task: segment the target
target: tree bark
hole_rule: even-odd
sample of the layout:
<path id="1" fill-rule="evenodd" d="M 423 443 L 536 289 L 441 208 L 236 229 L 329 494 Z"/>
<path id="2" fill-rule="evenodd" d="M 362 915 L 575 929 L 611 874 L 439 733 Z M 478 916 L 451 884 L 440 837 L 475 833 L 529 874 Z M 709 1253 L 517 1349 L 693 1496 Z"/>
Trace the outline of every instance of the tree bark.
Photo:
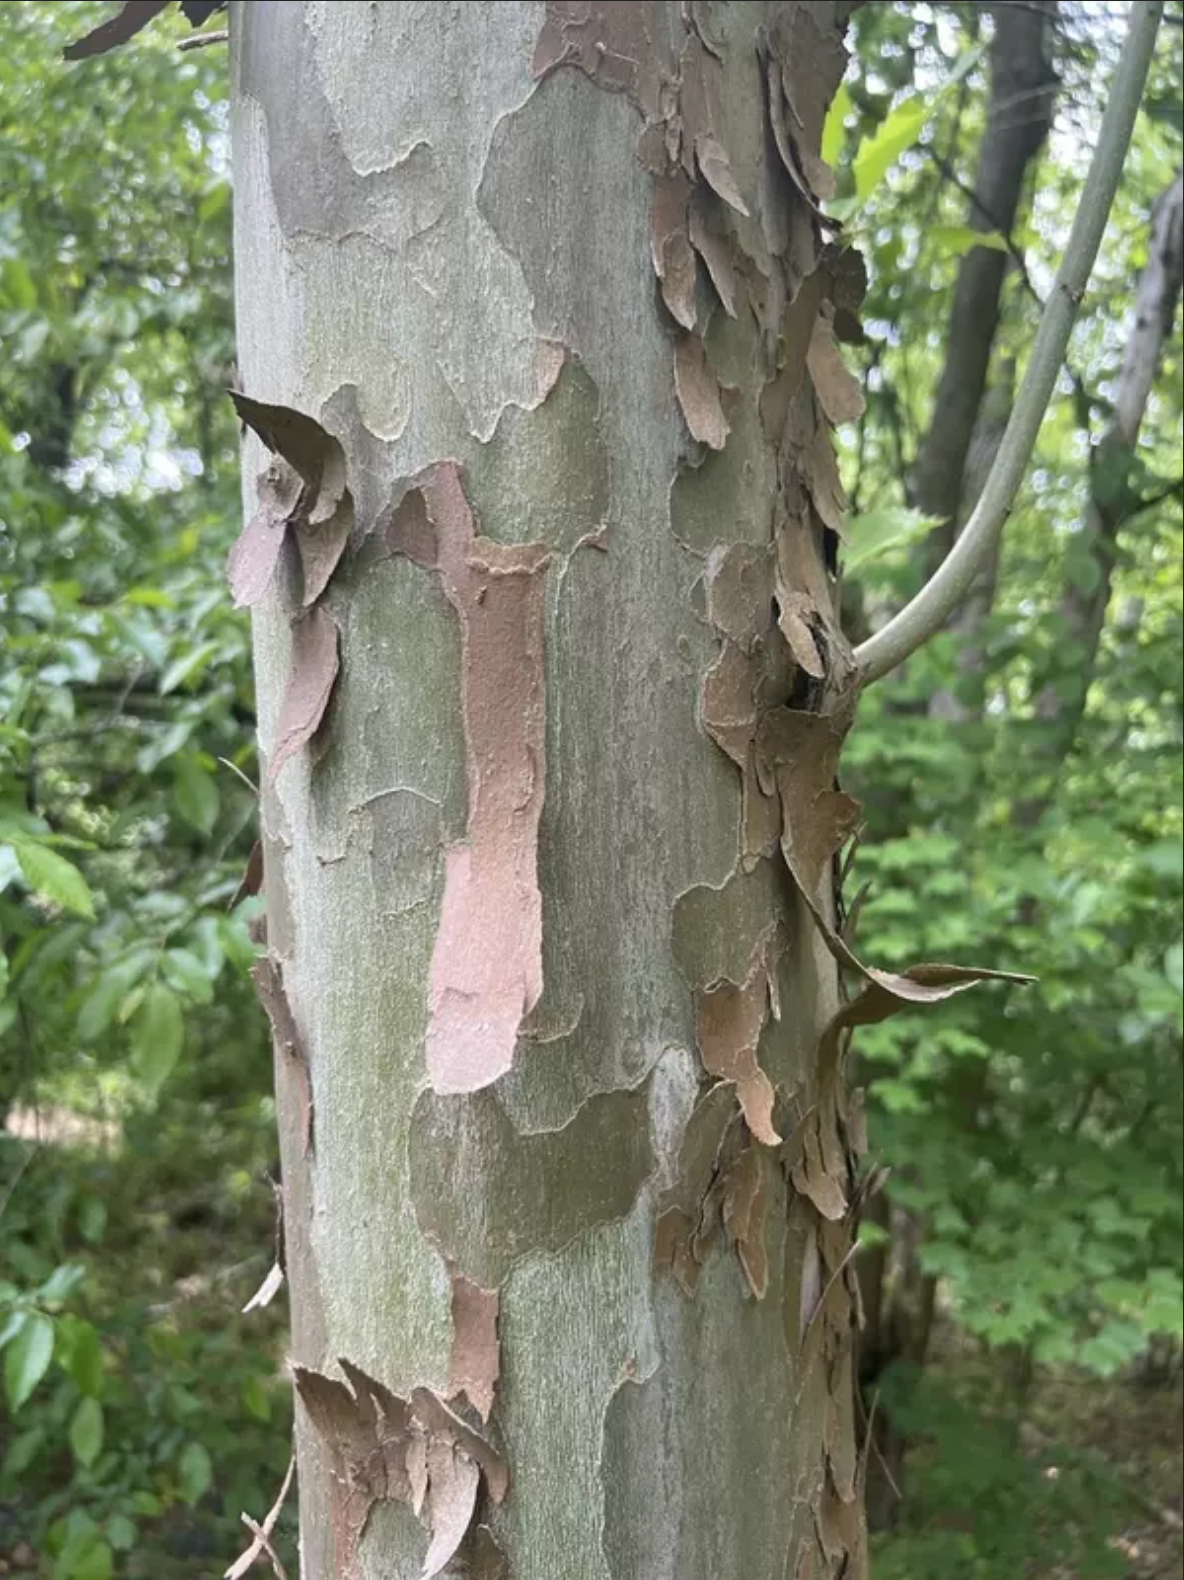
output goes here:
<path id="1" fill-rule="evenodd" d="M 986 385 L 991 352 L 998 323 L 1001 291 L 1009 261 L 1007 254 L 994 249 L 976 247 L 961 261 L 945 340 L 947 354 L 933 408 L 933 417 L 914 472 L 914 506 L 948 523 L 930 538 L 930 554 L 940 563 L 956 536 L 966 463 Z M 1032 5 L 997 4 L 991 8 L 996 28 L 991 48 L 991 100 L 967 222 L 974 229 L 1011 235 L 1029 165 L 1042 146 L 1051 123 L 1056 81 L 1048 61 L 1047 44 L 1057 9 L 1056 0 L 1036 0 Z"/>
<path id="2" fill-rule="evenodd" d="M 430 1576 L 456 1558 L 484 1580 L 804 1580 L 864 1570 L 851 1372 L 858 1112 L 842 1089 L 833 860 L 856 815 L 833 781 L 854 698 L 850 654 L 836 621 L 833 556 L 842 503 L 828 426 L 859 403 L 830 327 L 860 296 L 859 268 L 827 243 L 817 205 L 821 119 L 844 66 L 845 3 L 383 5 L 254 0 L 231 8 L 238 312 L 250 523 L 231 560 L 232 587 L 255 612 L 268 951 L 255 970 L 276 1043 L 305 1579 Z"/>

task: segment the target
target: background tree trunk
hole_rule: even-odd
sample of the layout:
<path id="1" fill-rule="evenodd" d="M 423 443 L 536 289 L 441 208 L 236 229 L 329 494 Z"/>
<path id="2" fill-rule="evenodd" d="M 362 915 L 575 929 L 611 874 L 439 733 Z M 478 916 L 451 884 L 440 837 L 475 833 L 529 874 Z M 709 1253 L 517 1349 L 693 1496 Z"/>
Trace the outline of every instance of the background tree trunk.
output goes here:
<path id="1" fill-rule="evenodd" d="M 942 518 L 948 525 L 931 535 L 930 553 L 939 563 L 955 540 L 964 492 L 964 473 L 984 392 L 1000 310 L 1000 296 L 1010 257 L 992 248 L 975 248 L 960 264 L 946 337 L 947 353 L 934 403 L 933 418 L 915 468 L 913 504 L 922 512 Z M 1029 5 L 999 4 L 991 7 L 995 29 L 991 49 L 991 100 L 966 222 L 971 228 L 1011 236 L 1030 164 L 1044 143 L 1051 123 L 1056 84 L 1046 49 L 1057 0 L 1037 0 Z"/>
<path id="2" fill-rule="evenodd" d="M 843 5 L 253 3 L 232 8 L 241 414 L 273 453 L 231 568 L 237 596 L 255 604 L 269 953 L 256 972 L 276 1032 L 305 1578 L 436 1574 L 458 1546 L 471 1575 L 537 1580 L 778 1580 L 863 1570 L 852 1380 L 854 1172 L 861 1128 L 839 1075 L 832 860 L 855 815 L 832 785 L 853 691 L 830 575 L 842 503 L 828 427 L 859 407 L 829 327 L 861 294 L 859 267 L 825 245 L 817 208 L 821 119 L 843 69 Z M 249 480 L 266 458 L 250 439 Z"/>

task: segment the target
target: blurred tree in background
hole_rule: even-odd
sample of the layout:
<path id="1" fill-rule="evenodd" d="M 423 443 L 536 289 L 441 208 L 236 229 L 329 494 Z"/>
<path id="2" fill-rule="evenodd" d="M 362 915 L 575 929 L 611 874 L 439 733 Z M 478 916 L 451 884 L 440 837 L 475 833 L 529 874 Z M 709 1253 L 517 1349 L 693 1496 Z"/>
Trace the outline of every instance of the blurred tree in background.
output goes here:
<path id="1" fill-rule="evenodd" d="M 281 1314 L 240 1311 L 272 1259 L 270 1054 L 247 976 L 251 901 L 235 901 L 253 835 L 253 719 L 247 623 L 231 611 L 222 566 L 239 521 L 236 434 L 225 387 L 233 378 L 224 48 L 178 52 L 181 21 L 159 21 L 125 50 L 72 68 L 60 53 L 108 8 L 11 0 L 0 6 L 0 1047 L 0 1453 L 0 1560 L 67 1580 L 214 1574 L 235 1556 L 239 1510 L 263 1515 L 289 1457 Z M 859 1034 L 874 1157 L 892 1171 L 865 1224 L 863 1373 L 879 1576 L 1173 1573 L 1171 1499 L 1178 1517 L 1182 1211 L 1181 674 L 1181 14 L 1170 12 L 1100 265 L 1000 561 L 946 633 L 865 696 L 845 768 L 868 819 L 847 892 L 869 885 L 856 921 L 861 953 L 884 967 L 955 957 L 1040 977 L 1023 995 L 965 995 L 919 1026 L 906 1016 Z M 853 63 L 827 127 L 842 213 L 872 278 L 857 361 L 869 408 L 842 436 L 852 507 L 844 596 L 852 631 L 870 631 L 915 590 L 965 519 L 1001 431 L 1069 223 L 1121 27 L 1121 5 L 868 5 L 853 19 Z"/>

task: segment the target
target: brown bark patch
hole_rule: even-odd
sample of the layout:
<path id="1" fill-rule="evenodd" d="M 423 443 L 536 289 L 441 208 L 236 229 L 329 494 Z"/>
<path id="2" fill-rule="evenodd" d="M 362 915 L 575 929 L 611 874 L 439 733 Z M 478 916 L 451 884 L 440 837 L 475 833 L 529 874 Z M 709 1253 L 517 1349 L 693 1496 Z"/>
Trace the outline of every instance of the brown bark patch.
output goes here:
<path id="1" fill-rule="evenodd" d="M 479 537 L 456 463 L 437 464 L 415 479 L 384 524 L 389 547 L 437 573 L 459 620 L 462 652 L 462 698 L 469 798 L 466 839 L 445 852 L 445 887 L 429 978 L 430 1020 L 426 1043 L 427 1070 L 434 1090 L 443 1093 L 473 1092 L 493 1083 L 511 1067 L 521 1022 L 538 1001 L 542 990 L 542 922 L 536 860 L 538 831 L 544 796 L 545 712 L 543 665 L 544 580 L 551 553 L 543 544 L 503 544 Z"/>
<path id="2" fill-rule="evenodd" d="M 484 1289 L 455 1268 L 451 1272 L 452 1291 L 451 1308 L 453 1336 L 449 1368 L 448 1395 L 454 1400 L 463 1394 L 484 1421 L 489 1419 L 500 1368 L 500 1353 L 498 1335 L 499 1295 L 497 1291 Z"/>
<path id="3" fill-rule="evenodd" d="M 704 1068 L 712 1075 L 734 1084 L 749 1130 L 764 1145 L 777 1146 L 781 1139 L 773 1124 L 774 1087 L 757 1061 L 758 1042 L 770 1013 L 777 1014 L 776 973 L 787 943 L 779 924 L 772 925 L 758 942 L 750 961 L 748 973 L 741 984 L 721 980 L 696 997 L 696 1035 Z"/>

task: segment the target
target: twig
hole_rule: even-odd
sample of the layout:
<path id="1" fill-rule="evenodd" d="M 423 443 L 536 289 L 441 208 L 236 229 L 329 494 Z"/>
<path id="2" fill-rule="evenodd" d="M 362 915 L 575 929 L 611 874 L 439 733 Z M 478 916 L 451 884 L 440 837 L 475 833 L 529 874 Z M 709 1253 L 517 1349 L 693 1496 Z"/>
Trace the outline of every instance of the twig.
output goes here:
<path id="1" fill-rule="evenodd" d="M 182 38 L 177 45 L 178 49 L 187 51 L 201 48 L 207 46 L 227 42 L 229 38 L 229 30 L 216 30 Z"/>
<path id="2" fill-rule="evenodd" d="M 1095 261 L 1129 147 L 1163 11 L 1163 0 L 1149 0 L 1131 8 L 1127 34 L 1112 82 L 1094 154 L 1057 279 L 1043 311 L 1029 364 L 992 469 L 967 524 L 936 574 L 892 620 L 854 651 L 864 685 L 893 671 L 942 627 L 968 594 L 996 546 L 1024 476 L 1063 361 L 1070 334 Z"/>

